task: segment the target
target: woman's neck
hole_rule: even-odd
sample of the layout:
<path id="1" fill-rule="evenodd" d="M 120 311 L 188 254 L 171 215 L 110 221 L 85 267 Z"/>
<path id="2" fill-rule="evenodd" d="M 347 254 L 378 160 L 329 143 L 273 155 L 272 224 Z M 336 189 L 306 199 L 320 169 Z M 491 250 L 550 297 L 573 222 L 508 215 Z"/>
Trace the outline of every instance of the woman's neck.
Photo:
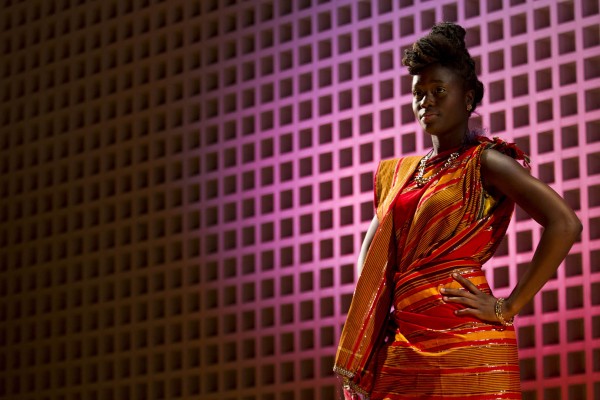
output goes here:
<path id="1" fill-rule="evenodd" d="M 465 125 L 464 129 L 459 130 L 460 133 L 448 135 L 449 134 L 437 136 L 438 135 L 432 135 L 432 139 L 433 151 L 432 155 L 434 156 L 440 153 L 446 152 L 446 151 L 458 148 L 467 144 L 470 140 L 470 133 L 469 129 Z"/>

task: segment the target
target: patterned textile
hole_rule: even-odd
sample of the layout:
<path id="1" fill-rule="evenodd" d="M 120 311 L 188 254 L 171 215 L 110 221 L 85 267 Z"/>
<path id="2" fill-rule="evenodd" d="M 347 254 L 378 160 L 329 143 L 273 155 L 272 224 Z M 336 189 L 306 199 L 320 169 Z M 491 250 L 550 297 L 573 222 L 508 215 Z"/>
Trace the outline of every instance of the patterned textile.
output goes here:
<path id="1" fill-rule="evenodd" d="M 418 187 L 412 178 L 420 157 L 411 157 L 382 161 L 379 165 L 375 179 L 375 207 L 380 224 L 369 249 L 340 340 L 334 369 L 344 380 L 345 386 L 372 399 L 521 399 L 517 350 L 514 328 L 483 322 L 475 318 L 455 315 L 454 310 L 462 306 L 443 302 L 438 289 L 442 286 L 460 287 L 449 275 L 453 272 L 460 273 L 484 291 L 491 293 L 481 267 L 493 254 L 506 232 L 514 206 L 507 198 L 494 199 L 483 190 L 480 177 L 480 156 L 484 149 L 493 148 L 516 159 L 529 160 L 514 144 L 478 136 L 477 144 L 462 149 L 458 158 L 444 170 L 443 165 L 454 150 L 439 154 L 431 159 L 425 177 L 441 172 L 422 187 Z"/>

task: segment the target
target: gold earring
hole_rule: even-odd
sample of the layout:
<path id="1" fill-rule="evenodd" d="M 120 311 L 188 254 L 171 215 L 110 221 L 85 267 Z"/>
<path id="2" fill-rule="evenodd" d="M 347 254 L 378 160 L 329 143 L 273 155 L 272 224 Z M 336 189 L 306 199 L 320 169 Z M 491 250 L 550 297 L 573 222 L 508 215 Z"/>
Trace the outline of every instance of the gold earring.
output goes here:
<path id="1" fill-rule="evenodd" d="M 467 111 L 471 111 L 472 107 L 471 103 L 470 105 L 469 103 L 467 106 Z"/>

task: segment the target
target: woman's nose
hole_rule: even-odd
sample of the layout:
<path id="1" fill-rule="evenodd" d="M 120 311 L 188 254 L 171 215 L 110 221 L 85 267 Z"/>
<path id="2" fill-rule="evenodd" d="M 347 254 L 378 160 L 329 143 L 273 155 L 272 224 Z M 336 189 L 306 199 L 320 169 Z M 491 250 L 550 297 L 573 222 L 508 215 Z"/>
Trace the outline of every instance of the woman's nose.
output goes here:
<path id="1" fill-rule="evenodd" d="M 421 98 L 420 105 L 421 108 L 425 108 L 432 105 L 433 103 L 433 97 L 431 93 L 424 93 L 423 97 Z"/>

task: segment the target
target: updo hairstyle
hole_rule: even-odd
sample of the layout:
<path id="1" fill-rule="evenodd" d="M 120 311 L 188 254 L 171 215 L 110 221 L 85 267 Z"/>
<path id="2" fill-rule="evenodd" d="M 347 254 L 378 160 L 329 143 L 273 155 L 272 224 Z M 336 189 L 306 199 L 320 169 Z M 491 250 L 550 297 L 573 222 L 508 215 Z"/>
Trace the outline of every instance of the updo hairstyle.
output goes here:
<path id="1" fill-rule="evenodd" d="M 477 106 L 481 102 L 484 92 L 484 87 L 477 77 L 475 70 L 475 63 L 465 44 L 466 30 L 459 25 L 449 22 L 442 22 L 433 26 L 430 33 L 416 41 L 411 48 L 405 50 L 402 64 L 408 68 L 409 75 L 417 75 L 425 68 L 433 64 L 437 64 L 453 70 L 463 78 L 465 90 L 473 90 L 474 97 L 470 113 L 474 112 Z"/>

